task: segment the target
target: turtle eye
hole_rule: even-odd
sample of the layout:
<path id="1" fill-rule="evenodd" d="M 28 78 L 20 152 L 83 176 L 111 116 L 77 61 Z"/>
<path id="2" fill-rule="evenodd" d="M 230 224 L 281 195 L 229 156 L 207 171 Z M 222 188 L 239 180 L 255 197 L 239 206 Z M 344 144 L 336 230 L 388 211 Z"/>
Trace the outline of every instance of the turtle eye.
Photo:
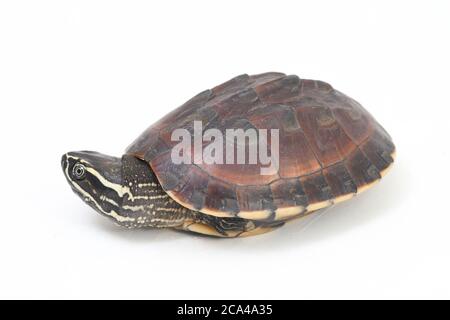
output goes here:
<path id="1" fill-rule="evenodd" d="M 73 168 L 72 172 L 74 177 L 78 180 L 82 180 L 85 178 L 86 172 L 86 168 L 83 164 L 77 163 Z"/>

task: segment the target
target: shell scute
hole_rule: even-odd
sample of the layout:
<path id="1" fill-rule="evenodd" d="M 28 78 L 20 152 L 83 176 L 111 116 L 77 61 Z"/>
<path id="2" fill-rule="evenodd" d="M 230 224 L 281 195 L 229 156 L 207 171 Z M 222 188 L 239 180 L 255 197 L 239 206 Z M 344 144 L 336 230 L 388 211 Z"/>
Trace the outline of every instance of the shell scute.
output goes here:
<path id="1" fill-rule="evenodd" d="M 171 161 L 171 156 L 169 151 L 153 159 L 150 164 L 164 190 L 169 191 L 176 190 L 181 190 L 187 181 L 186 177 L 187 177 L 188 172 L 192 169 L 190 165 L 184 164 L 176 164 Z"/>
<path id="2" fill-rule="evenodd" d="M 217 212 L 225 214 L 225 216 L 230 215 L 236 215 L 239 211 L 239 207 L 236 192 L 236 188 L 235 186 L 216 179 L 211 179 L 208 185 L 207 196 L 205 202 L 205 206 L 206 210 L 202 210 L 202 212 L 207 213 L 215 213 L 215 215 L 219 215 L 215 212 Z"/>
<path id="3" fill-rule="evenodd" d="M 279 78 L 268 83 L 264 83 L 259 85 L 255 87 L 255 90 L 258 94 L 262 101 L 266 103 L 278 103 L 294 98 L 299 95 L 301 81 L 299 77 L 295 75 L 285 76 L 286 77 Z"/>
<path id="4" fill-rule="evenodd" d="M 162 154 L 170 152 L 170 147 L 160 138 L 156 135 L 155 134 L 155 138 L 151 145 L 151 147 L 147 149 L 147 150 L 143 156 L 143 159 L 150 163 L 151 162 L 157 157 L 158 157 Z"/>
<path id="5" fill-rule="evenodd" d="M 300 207 L 306 208 L 308 204 L 308 198 L 301 184 L 299 179 L 296 178 L 292 179 L 281 179 L 271 184 L 270 185 L 272 193 L 274 204 L 277 208 L 281 208 Z"/>
<path id="6" fill-rule="evenodd" d="M 381 172 L 386 169 L 392 164 L 394 160 L 392 156 L 395 150 L 395 147 L 388 135 L 381 130 L 377 130 L 366 142 L 362 144 L 361 149 L 367 157 L 378 169 Z"/>
<path id="7" fill-rule="evenodd" d="M 174 188 L 171 190 L 179 195 L 179 199 L 191 209 L 196 210 L 201 210 L 205 205 L 205 200 L 207 196 L 208 190 L 209 178 L 208 174 L 199 168 L 194 166 L 189 169 L 185 174 L 183 182 L 178 185 L 178 188 Z"/>
<path id="8" fill-rule="evenodd" d="M 356 148 L 355 143 L 348 137 L 346 133 L 341 127 L 334 117 L 330 109 L 325 107 L 303 107 L 297 109 L 297 117 L 303 130 L 314 153 L 322 165 L 326 167 L 341 161 L 351 152 Z"/>
<path id="9" fill-rule="evenodd" d="M 331 189 L 321 171 L 307 176 L 301 177 L 300 180 L 302 184 L 308 199 L 309 204 L 320 203 L 326 201 L 333 200 L 334 196 Z"/>
<path id="10" fill-rule="evenodd" d="M 251 110 L 248 115 L 248 118 L 256 127 L 270 129 L 278 129 L 289 132 L 301 129 L 294 111 L 291 107 L 281 104 L 269 104 L 257 109 Z"/>
<path id="11" fill-rule="evenodd" d="M 331 191 L 336 198 L 347 195 L 352 195 L 357 193 L 357 187 L 350 174 L 347 169 L 343 163 L 338 163 L 323 170 L 323 173 L 326 180 L 331 189 Z"/>
<path id="12" fill-rule="evenodd" d="M 359 192 L 361 188 L 371 184 L 371 183 L 380 179 L 381 177 L 380 173 L 376 167 L 369 160 L 363 153 L 359 148 L 351 154 L 345 162 L 346 166 L 357 186 Z"/>
<path id="13" fill-rule="evenodd" d="M 265 212 L 268 218 L 271 212 L 276 209 L 272 198 L 272 194 L 269 185 L 263 185 L 261 186 L 238 186 L 236 191 L 240 212 L 241 217 L 243 212 Z"/>
<path id="14" fill-rule="evenodd" d="M 219 96 L 224 95 L 238 91 L 238 89 L 243 88 L 245 88 L 248 84 L 250 80 L 250 76 L 247 74 L 243 74 L 238 76 L 237 76 L 217 86 L 212 89 L 214 96 Z"/>
<path id="15" fill-rule="evenodd" d="M 358 103 L 354 100 L 338 92 L 334 92 L 335 100 L 329 104 L 334 116 L 337 120 L 348 136 L 352 139 L 355 144 L 359 145 L 363 142 L 370 136 L 374 129 L 374 120 L 370 114 Z"/>

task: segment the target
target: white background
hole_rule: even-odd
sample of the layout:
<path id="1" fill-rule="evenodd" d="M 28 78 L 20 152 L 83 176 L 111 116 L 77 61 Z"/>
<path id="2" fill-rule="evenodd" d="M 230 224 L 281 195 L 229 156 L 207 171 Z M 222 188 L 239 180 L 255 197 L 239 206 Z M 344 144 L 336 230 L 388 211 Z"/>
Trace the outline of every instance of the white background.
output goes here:
<path id="1" fill-rule="evenodd" d="M 450 2 L 446 1 L 226 1 L 2 1 L 0 5 L 0 108 L 1 112 L 0 255 L 0 298 L 269 298 L 450 298 L 450 273 L 449 144 Z M 390 174 L 377 186 L 353 200 L 335 207 L 305 228 L 305 221 L 297 221 L 275 232 L 257 237 L 232 240 L 220 240 L 197 237 L 171 231 L 131 231 L 120 229 L 94 212 L 72 193 L 62 174 L 59 157 L 67 151 L 89 149 L 118 156 L 150 124 L 197 93 L 243 73 L 255 74 L 268 71 L 278 71 L 325 81 L 361 102 L 392 135 L 397 146 L 397 162 Z"/>

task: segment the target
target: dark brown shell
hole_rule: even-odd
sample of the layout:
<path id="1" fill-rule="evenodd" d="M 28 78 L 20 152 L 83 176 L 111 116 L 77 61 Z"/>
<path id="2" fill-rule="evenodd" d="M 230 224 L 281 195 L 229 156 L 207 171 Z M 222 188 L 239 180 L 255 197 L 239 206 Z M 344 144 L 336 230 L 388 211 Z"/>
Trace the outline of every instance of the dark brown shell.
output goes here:
<path id="1" fill-rule="evenodd" d="M 268 73 L 252 76 L 242 75 L 232 79 L 212 89 L 202 92 L 150 127 L 128 148 L 126 152 L 149 162 L 162 186 L 174 200 L 191 209 L 218 216 L 238 216 L 251 219 L 285 219 L 316 210 L 347 199 L 370 186 L 379 179 L 392 163 L 395 148 L 389 135 L 359 103 L 336 90 L 325 82 L 301 79 L 294 75 L 287 76 L 281 73 Z M 171 134 L 174 129 L 183 128 L 193 132 L 193 121 L 202 121 L 203 129 L 216 128 L 222 131 L 233 128 L 279 129 L 280 153 L 279 170 L 269 175 L 260 175 L 261 164 L 249 165 L 205 165 L 173 164 L 171 160 L 171 148 L 179 142 L 171 142 Z"/>

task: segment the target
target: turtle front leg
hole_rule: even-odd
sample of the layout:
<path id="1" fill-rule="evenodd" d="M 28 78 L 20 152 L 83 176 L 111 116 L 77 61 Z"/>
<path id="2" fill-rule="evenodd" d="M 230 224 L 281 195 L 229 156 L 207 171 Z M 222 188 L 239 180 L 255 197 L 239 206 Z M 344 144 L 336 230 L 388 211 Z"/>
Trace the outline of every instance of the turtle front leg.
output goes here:
<path id="1" fill-rule="evenodd" d="M 239 218 L 225 218 L 217 217 L 195 212 L 192 218 L 186 220 L 181 226 L 176 228 L 177 229 L 201 234 L 215 237 L 228 238 L 233 238 L 251 236 L 266 233 L 274 230 L 284 225 L 284 222 L 279 221 L 275 222 L 265 222 L 255 221 Z"/>

